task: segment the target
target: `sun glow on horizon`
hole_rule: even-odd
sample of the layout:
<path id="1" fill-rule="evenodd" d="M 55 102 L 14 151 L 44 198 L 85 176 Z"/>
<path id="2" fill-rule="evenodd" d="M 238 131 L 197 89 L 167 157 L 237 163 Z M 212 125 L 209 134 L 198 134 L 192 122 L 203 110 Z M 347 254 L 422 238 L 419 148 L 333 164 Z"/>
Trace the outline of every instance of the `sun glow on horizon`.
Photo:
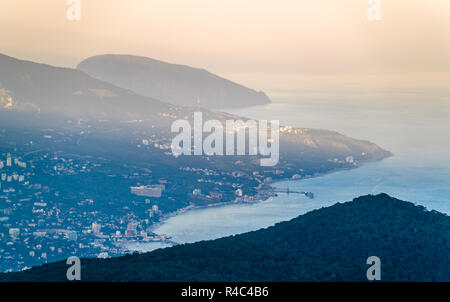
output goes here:
<path id="1" fill-rule="evenodd" d="M 93 55 L 107 53 L 124 53 L 146 56 L 165 61 L 203 68 L 222 75 L 234 75 L 238 78 L 245 78 L 244 74 L 269 75 L 306 75 L 411 74 L 437 74 L 450 72 L 450 2 L 445 0 L 381 0 L 382 20 L 370 23 L 365 16 L 368 6 L 365 0 L 347 0 L 343 1 L 325 0 L 288 0 L 277 2 L 267 0 L 225 1 L 191 0 L 113 1 L 103 0 L 91 1 L 81 0 L 82 8 L 81 21 L 69 22 L 66 18 L 67 3 L 63 0 L 43 0 L 31 2 L 27 0 L 3 0 L 0 4 L 0 35 L 2 39 L 1 53 L 25 59 L 61 66 L 75 67 L 82 59 Z"/>

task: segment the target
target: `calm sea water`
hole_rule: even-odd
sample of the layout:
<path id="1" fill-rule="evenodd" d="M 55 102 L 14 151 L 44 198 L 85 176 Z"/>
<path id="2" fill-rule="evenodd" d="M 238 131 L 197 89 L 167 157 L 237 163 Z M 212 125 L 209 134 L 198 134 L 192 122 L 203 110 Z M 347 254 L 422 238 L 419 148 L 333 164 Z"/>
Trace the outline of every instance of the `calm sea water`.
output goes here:
<path id="1" fill-rule="evenodd" d="M 328 129 L 356 138 L 369 140 L 394 153 L 394 157 L 375 163 L 366 164 L 358 169 L 333 173 L 325 176 L 305 180 L 289 181 L 290 188 L 314 192 L 316 199 L 310 200 L 295 194 L 284 194 L 256 204 L 236 205 L 194 210 L 169 219 L 154 232 L 172 237 L 175 242 L 184 243 L 213 239 L 267 227 L 281 221 L 286 221 L 309 211 L 341 202 L 349 201 L 356 197 L 368 194 L 387 193 L 394 197 L 423 205 L 428 208 L 450 214 L 450 97 L 446 95 L 423 93 L 412 93 L 387 92 L 367 95 L 337 95 L 300 93 L 293 97 L 275 100 L 271 105 L 232 111 L 234 113 L 256 119 L 278 119 L 281 123 L 301 127 Z M 139 245 L 139 250 L 146 251 L 162 247 L 151 245 Z M 281 182 L 276 185 L 282 187 L 287 186 L 287 182 Z"/>

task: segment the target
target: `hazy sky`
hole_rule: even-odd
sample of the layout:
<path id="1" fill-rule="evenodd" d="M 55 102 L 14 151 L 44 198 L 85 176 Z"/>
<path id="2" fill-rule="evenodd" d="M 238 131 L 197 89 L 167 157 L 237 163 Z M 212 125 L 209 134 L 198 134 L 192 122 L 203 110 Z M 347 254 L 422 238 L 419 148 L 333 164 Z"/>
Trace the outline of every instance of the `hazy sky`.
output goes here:
<path id="1" fill-rule="evenodd" d="M 73 67 L 83 59 L 93 55 L 105 53 L 123 53 L 147 56 L 165 61 L 201 67 L 222 75 L 228 75 L 254 85 L 264 86 L 276 75 L 281 78 L 309 75 L 316 77 L 350 74 L 357 75 L 364 74 L 391 73 L 416 76 L 431 74 L 442 82 L 439 74 L 450 71 L 450 0 L 381 0 L 381 21 L 369 22 L 365 14 L 369 6 L 365 0 L 147 0 L 81 0 L 81 21 L 69 22 L 66 17 L 67 0 L 0 0 L 0 52 L 16 57 L 63 66 Z"/>

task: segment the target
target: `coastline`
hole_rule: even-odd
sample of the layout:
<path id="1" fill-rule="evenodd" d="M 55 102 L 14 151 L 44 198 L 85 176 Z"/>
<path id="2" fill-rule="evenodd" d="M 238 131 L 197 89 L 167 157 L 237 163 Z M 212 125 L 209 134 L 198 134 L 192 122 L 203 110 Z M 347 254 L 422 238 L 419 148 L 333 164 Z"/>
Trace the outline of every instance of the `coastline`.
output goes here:
<path id="1" fill-rule="evenodd" d="M 161 218 L 160 221 L 152 225 L 149 229 L 152 233 L 153 232 L 162 226 L 168 219 L 187 213 L 188 211 L 222 207 L 226 206 L 244 204 L 256 204 L 268 200 L 269 198 L 279 196 L 275 191 L 277 184 L 292 180 L 291 178 L 281 178 L 268 183 L 265 188 L 259 189 L 257 193 L 252 196 L 252 201 L 245 201 L 238 198 L 232 201 L 214 203 L 206 205 L 196 205 L 192 204 L 186 207 L 181 208 L 176 211 L 164 214 Z M 363 166 L 368 163 L 380 162 L 395 155 L 391 154 L 381 159 L 369 161 L 361 162 L 356 166 L 352 167 L 346 167 L 335 169 L 325 172 L 319 173 L 299 179 L 295 179 L 294 181 L 299 181 L 326 176 L 338 172 L 355 170 Z M 163 236 L 167 238 L 162 241 L 155 241 L 157 242 L 175 245 L 180 243 L 172 241 L 170 235 L 154 233 L 159 236 Z M 136 243 L 149 243 L 144 241 L 136 241 Z"/>

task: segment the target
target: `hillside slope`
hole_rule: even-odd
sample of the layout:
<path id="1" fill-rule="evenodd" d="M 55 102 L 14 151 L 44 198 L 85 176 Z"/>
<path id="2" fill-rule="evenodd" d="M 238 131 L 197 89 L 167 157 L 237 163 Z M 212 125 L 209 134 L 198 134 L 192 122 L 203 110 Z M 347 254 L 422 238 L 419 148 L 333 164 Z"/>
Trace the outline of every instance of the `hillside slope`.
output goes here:
<path id="1" fill-rule="evenodd" d="M 82 259 L 82 280 L 87 281 L 366 281 L 366 259 L 370 256 L 377 256 L 381 259 L 382 281 L 450 281 L 450 217 L 434 211 L 427 211 L 422 207 L 392 198 L 385 194 L 374 196 L 368 195 L 343 204 L 339 203 L 331 207 L 313 211 L 287 222 L 280 223 L 272 227 L 240 235 L 209 241 L 177 246 L 144 254 L 104 260 L 92 259 Z M 38 267 L 24 272 L 0 275 L 0 281 L 65 281 L 67 266 L 63 261 Z"/>
<path id="2" fill-rule="evenodd" d="M 124 119 L 137 116 L 154 117 L 156 112 L 163 112 L 171 110 L 173 106 L 151 98 L 141 96 L 133 92 L 93 78 L 83 72 L 74 69 L 57 67 L 18 59 L 0 54 L 0 109 L 33 109 L 33 111 L 86 117 L 117 118 Z"/>
<path id="3" fill-rule="evenodd" d="M 192 122 L 194 111 L 202 111 L 204 120 L 236 120 L 245 118 L 229 114 L 212 112 L 205 109 L 176 106 L 151 98 L 140 95 L 133 91 L 117 87 L 113 84 L 96 79 L 79 70 L 67 68 L 60 68 L 28 61 L 19 60 L 5 55 L 0 54 L 0 110 L 33 112 L 57 116 L 63 120 L 68 117 L 78 119 L 93 119 L 103 121 L 118 121 L 136 124 L 139 129 L 155 129 L 169 145 L 173 136 L 170 130 L 173 122 L 180 119 L 186 119 Z M 392 155 L 378 146 L 370 142 L 349 138 L 332 131 L 299 128 L 280 133 L 281 157 L 294 157 L 289 161 L 325 161 L 323 165 L 331 165 L 330 161 L 337 159 L 342 162 L 350 155 L 356 162 L 364 162 L 382 159 Z M 174 90 L 183 91 L 182 87 L 174 86 Z M 340 164 L 342 166 L 349 163 Z"/>
<path id="4" fill-rule="evenodd" d="M 201 106 L 209 109 L 243 107 L 268 104 L 270 100 L 265 93 L 248 88 L 213 74 L 203 69 L 194 68 L 187 66 L 167 63 L 149 58 L 127 55 L 99 55 L 85 60 L 79 64 L 77 68 L 96 78 L 112 83 L 120 87 L 132 90 L 142 95 L 151 97 L 177 105 L 188 106 Z"/>

